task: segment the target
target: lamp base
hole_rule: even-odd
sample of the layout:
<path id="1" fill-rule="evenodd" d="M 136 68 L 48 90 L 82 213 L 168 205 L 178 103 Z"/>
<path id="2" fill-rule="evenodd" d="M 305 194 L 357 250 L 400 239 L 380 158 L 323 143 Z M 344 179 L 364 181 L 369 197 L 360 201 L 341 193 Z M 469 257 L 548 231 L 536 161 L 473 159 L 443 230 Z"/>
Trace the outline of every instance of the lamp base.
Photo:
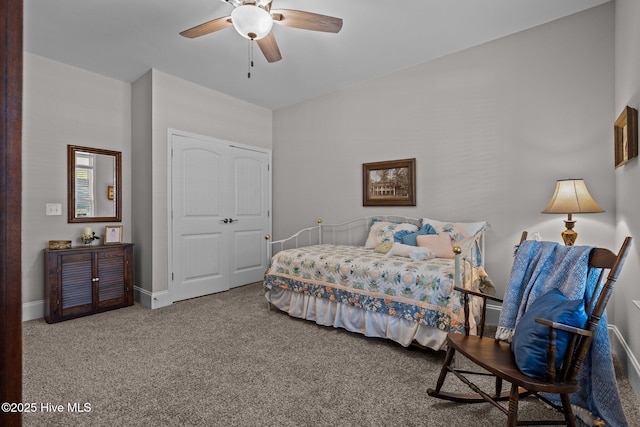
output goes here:
<path id="1" fill-rule="evenodd" d="M 573 230 L 576 221 L 568 219 L 564 221 L 566 226 L 566 228 L 561 234 L 563 241 L 566 246 L 573 246 L 578 236 L 577 232 Z"/>

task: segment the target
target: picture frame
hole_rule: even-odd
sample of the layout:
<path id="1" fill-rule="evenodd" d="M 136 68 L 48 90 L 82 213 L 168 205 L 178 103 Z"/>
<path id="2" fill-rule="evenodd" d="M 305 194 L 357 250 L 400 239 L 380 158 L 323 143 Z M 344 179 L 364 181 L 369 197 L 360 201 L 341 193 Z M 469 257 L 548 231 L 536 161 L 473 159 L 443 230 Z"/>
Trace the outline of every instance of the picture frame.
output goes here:
<path id="1" fill-rule="evenodd" d="M 363 174 L 363 206 L 416 206 L 415 158 L 398 160 L 364 163 L 362 168 Z"/>
<path id="2" fill-rule="evenodd" d="M 614 165 L 616 169 L 622 166 L 631 159 L 638 156 L 638 110 L 627 106 L 614 123 Z"/>
<path id="3" fill-rule="evenodd" d="M 104 244 L 117 244 L 122 243 L 123 226 L 105 226 Z"/>

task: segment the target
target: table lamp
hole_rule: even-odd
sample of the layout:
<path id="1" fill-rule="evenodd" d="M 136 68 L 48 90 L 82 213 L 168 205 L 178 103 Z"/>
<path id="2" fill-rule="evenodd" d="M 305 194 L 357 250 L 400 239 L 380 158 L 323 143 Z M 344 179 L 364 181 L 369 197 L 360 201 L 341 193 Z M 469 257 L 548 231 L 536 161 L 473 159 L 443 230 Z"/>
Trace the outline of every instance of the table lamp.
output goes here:
<path id="1" fill-rule="evenodd" d="M 573 246 L 579 234 L 573 229 L 576 221 L 572 219 L 572 214 L 577 213 L 599 213 L 604 212 L 590 194 L 583 179 L 566 179 L 557 181 L 555 191 L 550 201 L 542 213 L 559 214 L 568 214 L 568 218 L 565 221 L 566 228 L 561 235 L 566 246 Z"/>

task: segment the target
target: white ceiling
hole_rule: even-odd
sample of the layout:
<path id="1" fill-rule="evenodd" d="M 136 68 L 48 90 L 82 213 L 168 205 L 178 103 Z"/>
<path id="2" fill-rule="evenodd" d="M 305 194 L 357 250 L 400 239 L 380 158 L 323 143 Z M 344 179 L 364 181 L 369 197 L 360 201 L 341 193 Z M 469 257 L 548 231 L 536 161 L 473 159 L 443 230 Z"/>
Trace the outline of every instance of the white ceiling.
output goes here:
<path id="1" fill-rule="evenodd" d="M 296 9 L 343 18 L 343 28 L 339 34 L 322 33 L 275 25 L 273 31 L 283 56 L 281 61 L 269 65 L 258 48 L 254 48 L 254 67 L 248 80 L 248 42 L 231 27 L 196 39 L 183 38 L 178 32 L 215 18 L 230 15 L 233 6 L 220 0 L 24 0 L 24 46 L 26 51 L 126 82 L 132 82 L 152 68 L 270 109 L 277 109 L 411 66 L 605 3 L 610 0 L 273 0 L 273 9 Z"/>

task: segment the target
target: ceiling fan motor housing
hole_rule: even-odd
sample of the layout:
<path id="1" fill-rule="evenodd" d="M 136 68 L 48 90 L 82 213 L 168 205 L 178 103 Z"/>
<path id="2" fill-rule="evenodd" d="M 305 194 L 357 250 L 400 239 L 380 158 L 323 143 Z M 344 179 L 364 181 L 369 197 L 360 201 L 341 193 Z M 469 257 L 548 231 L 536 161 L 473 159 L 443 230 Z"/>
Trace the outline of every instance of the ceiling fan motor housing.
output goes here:
<path id="1" fill-rule="evenodd" d="M 232 23 L 239 34 L 246 38 L 253 40 L 259 40 L 267 36 L 271 31 L 273 24 L 273 20 L 270 14 L 263 8 L 254 4 L 244 4 L 234 9 L 231 14 Z"/>
<path id="2" fill-rule="evenodd" d="M 270 4 L 273 0 L 223 0 L 223 1 L 232 5 L 235 7 L 237 7 L 248 4 L 252 4 L 263 8 Z"/>

